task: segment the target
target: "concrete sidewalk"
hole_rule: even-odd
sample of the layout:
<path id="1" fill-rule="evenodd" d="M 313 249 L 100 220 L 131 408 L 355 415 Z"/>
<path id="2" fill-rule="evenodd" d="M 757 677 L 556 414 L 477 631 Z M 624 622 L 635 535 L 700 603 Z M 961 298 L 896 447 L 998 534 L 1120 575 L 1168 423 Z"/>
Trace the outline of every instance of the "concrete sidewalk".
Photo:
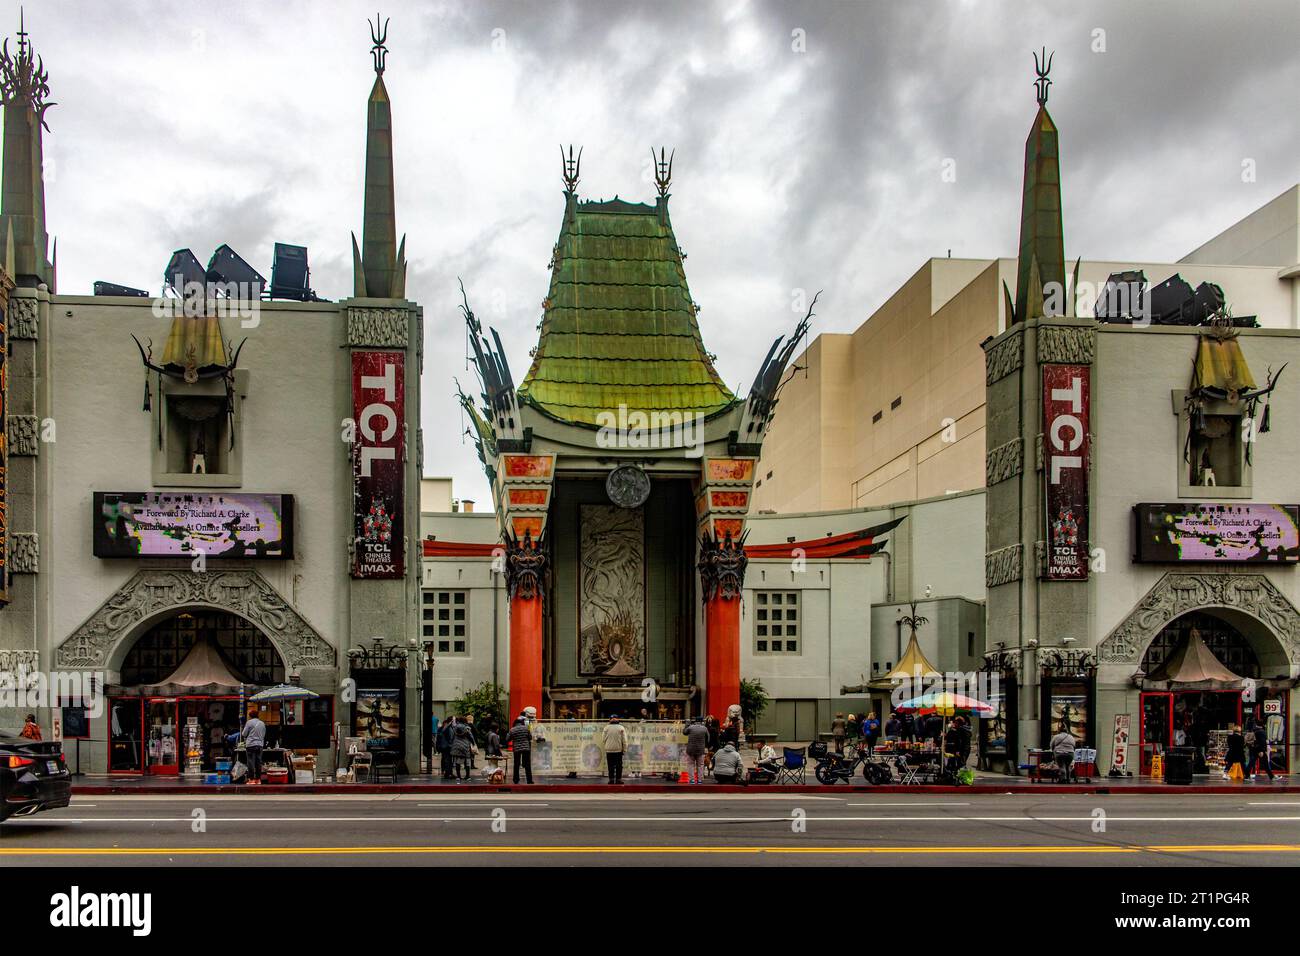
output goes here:
<path id="1" fill-rule="evenodd" d="M 976 771 L 974 785 L 966 787 L 926 784 L 900 784 L 870 785 L 856 777 L 851 785 L 822 786 L 814 779 L 810 768 L 804 785 L 756 785 L 748 787 L 715 784 L 710 778 L 698 786 L 656 777 L 629 779 L 619 786 L 611 786 L 601 777 L 535 776 L 536 784 L 494 785 L 477 778 L 471 781 L 446 781 L 435 775 L 401 775 L 395 783 L 338 783 L 324 780 L 311 784 L 249 786 L 245 784 L 207 785 L 174 777 L 143 777 L 112 775 L 85 775 L 73 779 L 73 796 L 139 794 L 176 795 L 213 795 L 237 793 L 278 796 L 288 795 L 497 793 L 696 793 L 714 791 L 733 793 L 806 793 L 811 791 L 873 793 L 1015 793 L 1019 794 L 1090 793 L 1227 794 L 1300 793 L 1300 785 L 1280 773 L 1272 783 L 1266 777 L 1254 782 L 1232 783 L 1215 776 L 1198 775 L 1189 786 L 1165 784 L 1162 779 L 1146 777 L 1095 778 L 1090 782 L 1064 784 Z"/>

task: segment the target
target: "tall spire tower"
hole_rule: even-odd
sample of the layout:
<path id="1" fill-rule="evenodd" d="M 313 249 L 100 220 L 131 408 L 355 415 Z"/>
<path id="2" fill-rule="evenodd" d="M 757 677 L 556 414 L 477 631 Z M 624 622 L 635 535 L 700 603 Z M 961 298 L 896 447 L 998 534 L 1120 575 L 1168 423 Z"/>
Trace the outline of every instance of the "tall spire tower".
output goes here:
<path id="1" fill-rule="evenodd" d="M 1058 131 L 1046 107 L 1050 78 L 1051 56 L 1044 50 L 1041 56 L 1034 54 L 1038 110 L 1026 142 L 1025 163 L 1016 294 L 1013 315 L 1008 317 L 1008 322 L 1023 321 L 1043 314 L 1045 306 L 1052 309 L 1059 302 L 1059 314 L 1065 314 L 1065 275 L 1058 139 Z M 1059 294 L 1046 296 L 1043 289 L 1050 283 L 1058 283 Z"/>
<path id="2" fill-rule="evenodd" d="M 359 249 L 353 233 L 354 269 L 354 294 L 359 297 L 388 298 L 404 298 L 406 265 L 404 254 L 405 236 L 399 248 L 396 237 L 391 104 L 383 79 L 387 50 L 385 45 L 388 20 L 381 22 L 378 16 L 371 26 L 372 56 L 376 77 L 368 100 L 364 206 L 362 243 Z"/>
<path id="3" fill-rule="evenodd" d="M 42 130 L 48 128 L 43 115 L 54 103 L 47 100 L 49 94 L 48 75 L 30 43 L 21 12 L 17 56 L 11 55 L 6 38 L 0 50 L 0 102 L 4 110 L 3 171 L 0 184 L 0 239 L 7 258 L 12 248 L 12 261 L 4 263 L 20 286 L 34 287 L 42 283 L 54 288 L 54 267 L 48 256 L 48 237 L 45 226 Z"/>

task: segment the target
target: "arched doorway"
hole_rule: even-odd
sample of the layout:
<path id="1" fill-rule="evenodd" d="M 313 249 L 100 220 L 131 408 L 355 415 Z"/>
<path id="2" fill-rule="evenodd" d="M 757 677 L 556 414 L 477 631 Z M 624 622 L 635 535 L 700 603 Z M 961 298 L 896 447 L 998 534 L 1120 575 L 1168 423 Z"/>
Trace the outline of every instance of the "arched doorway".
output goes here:
<path id="1" fill-rule="evenodd" d="M 226 736 L 241 727 L 240 701 L 245 689 L 284 683 L 286 667 L 275 646 L 256 625 L 233 613 L 211 608 L 181 609 L 151 624 L 129 647 L 121 664 L 119 683 L 108 688 L 111 720 L 109 750 L 109 772 L 163 774 L 216 772 L 227 755 Z"/>
<path id="2" fill-rule="evenodd" d="M 1214 608 L 1185 612 L 1164 625 L 1147 646 L 1140 665 L 1142 773 L 1149 772 L 1151 754 L 1173 747 L 1192 747 L 1194 770 L 1199 773 L 1220 773 L 1227 732 L 1233 726 L 1243 726 L 1253 717 L 1271 727 L 1277 767 L 1284 770 L 1286 759 L 1286 659 L 1256 619 L 1230 609 Z M 1243 700 L 1243 690 L 1252 689 L 1255 700 Z M 1217 673 L 1194 680 L 1208 669 Z M 1190 658 L 1198 654 L 1200 666 Z"/>
<path id="3" fill-rule="evenodd" d="M 141 685 L 160 684 L 178 667 L 198 641 L 211 641 L 219 650 L 235 674 L 249 684 L 268 685 L 283 683 L 285 676 L 284 664 L 274 646 L 255 625 L 232 613 L 208 609 L 198 609 L 179 613 L 154 625 L 141 635 L 127 653 L 121 668 L 120 684 Z"/>

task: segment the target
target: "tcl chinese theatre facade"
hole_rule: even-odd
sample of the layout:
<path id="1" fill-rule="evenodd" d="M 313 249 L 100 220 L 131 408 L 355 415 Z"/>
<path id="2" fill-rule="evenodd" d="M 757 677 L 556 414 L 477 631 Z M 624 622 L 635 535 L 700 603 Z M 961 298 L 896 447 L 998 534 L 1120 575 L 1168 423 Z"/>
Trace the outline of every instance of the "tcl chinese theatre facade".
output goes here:
<path id="1" fill-rule="evenodd" d="M 564 167 L 564 209 L 533 363 L 516 388 L 498 342 L 486 335 L 465 303 L 482 389 L 477 401 L 462 395 L 462 404 L 472 418 L 504 540 L 502 556 L 509 595 L 509 708 L 514 714 L 529 706 L 548 716 L 630 714 L 677 717 L 706 710 L 720 715 L 739 700 L 742 590 L 746 567 L 746 522 L 758 454 L 787 362 L 807 331 L 806 317 L 788 339 L 777 339 L 747 398 L 736 397 L 723 383 L 704 347 L 668 211 L 670 163 L 659 162 L 655 202 L 583 201 L 577 197 L 578 161 L 570 159 Z M 456 554 L 456 546 L 426 543 L 426 555 Z"/>

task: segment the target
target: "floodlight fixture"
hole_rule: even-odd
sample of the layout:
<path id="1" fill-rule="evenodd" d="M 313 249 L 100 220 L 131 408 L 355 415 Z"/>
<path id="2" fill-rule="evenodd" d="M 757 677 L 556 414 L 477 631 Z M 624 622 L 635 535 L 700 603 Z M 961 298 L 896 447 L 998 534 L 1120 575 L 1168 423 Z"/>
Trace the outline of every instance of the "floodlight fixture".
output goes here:
<path id="1" fill-rule="evenodd" d="M 217 285 L 217 292 L 222 293 L 228 298 L 237 298 L 241 300 L 255 300 L 261 298 L 266 285 L 266 279 L 227 244 L 223 244 L 215 250 L 210 260 L 206 272 L 206 279 Z"/>
<path id="2" fill-rule="evenodd" d="M 193 283 L 206 288 L 207 272 L 197 258 L 189 248 L 174 251 L 165 269 L 163 276 L 165 284 L 178 297 L 185 297 L 185 287 Z"/>

